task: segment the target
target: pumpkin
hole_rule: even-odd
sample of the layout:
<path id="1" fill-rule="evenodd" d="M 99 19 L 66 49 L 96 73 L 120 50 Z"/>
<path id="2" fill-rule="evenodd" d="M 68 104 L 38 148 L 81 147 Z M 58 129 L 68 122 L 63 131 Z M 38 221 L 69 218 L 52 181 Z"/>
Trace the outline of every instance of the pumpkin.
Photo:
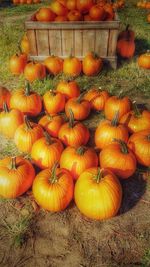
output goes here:
<path id="1" fill-rule="evenodd" d="M 19 74 L 23 73 L 24 70 L 27 63 L 27 55 L 25 54 L 19 54 L 21 55 L 16 54 L 14 55 L 10 58 L 9 64 L 9 68 L 12 74 L 17 75 L 21 75 Z"/>
<path id="2" fill-rule="evenodd" d="M 88 100 L 91 104 L 91 109 L 98 111 L 104 110 L 105 104 L 109 97 L 109 93 L 106 91 L 102 91 L 96 88 L 93 88 L 87 92 L 84 96 L 83 98 L 86 100 Z"/>
<path id="3" fill-rule="evenodd" d="M 146 110 L 140 111 L 137 107 L 136 103 L 134 102 L 133 101 L 133 107 L 135 109 L 131 111 L 121 117 L 120 122 L 121 123 L 127 127 L 130 133 L 138 132 L 142 130 L 150 129 L 150 111 Z"/>
<path id="4" fill-rule="evenodd" d="M 6 102 L 6 103 L 9 107 L 10 99 L 11 95 L 9 90 L 6 88 L 2 86 L 0 86 L 0 109 L 3 109 L 4 102 Z"/>
<path id="5" fill-rule="evenodd" d="M 128 178 L 134 174 L 136 170 L 136 160 L 135 156 L 132 151 L 128 148 L 125 142 L 121 140 L 114 139 L 115 143 L 110 144 L 103 148 L 104 149 L 100 152 L 99 159 L 100 161 L 100 165 L 102 168 L 106 168 L 113 172 L 116 175 L 123 179 L 127 179 Z"/>
<path id="6" fill-rule="evenodd" d="M 36 116 L 40 113 L 42 108 L 42 104 L 41 97 L 35 92 L 31 91 L 31 88 L 29 83 L 26 83 L 25 88 L 22 88 L 13 92 L 10 99 L 10 107 L 12 108 L 16 108 L 18 109 L 26 115 L 31 116 Z"/>
<path id="7" fill-rule="evenodd" d="M 27 64 L 24 70 L 24 74 L 25 78 L 26 79 L 30 82 L 32 82 L 38 79 L 44 79 L 46 76 L 46 69 L 44 65 L 40 63 L 31 62 Z"/>
<path id="8" fill-rule="evenodd" d="M 77 148 L 71 147 L 67 147 L 63 152 L 60 159 L 60 167 L 69 170 L 74 180 L 77 180 L 81 173 L 87 169 L 93 167 L 97 167 L 98 165 L 98 158 L 96 152 L 91 148 L 89 148 L 82 146 Z"/>
<path id="9" fill-rule="evenodd" d="M 67 0 L 66 5 L 67 9 L 70 10 L 76 10 L 76 0 Z"/>
<path id="10" fill-rule="evenodd" d="M 50 8 L 55 14 L 59 16 L 63 16 L 67 14 L 67 12 L 68 12 L 66 7 L 59 2 L 54 0 L 50 3 Z"/>
<path id="11" fill-rule="evenodd" d="M 113 96 L 111 97 L 106 101 L 104 109 L 105 116 L 108 120 L 112 120 L 114 117 L 117 111 L 119 112 L 119 121 L 121 117 L 125 114 L 131 110 L 131 102 L 129 98 L 127 97 L 122 97 L 121 99 L 121 96 L 117 97 L 118 96 Z"/>
<path id="12" fill-rule="evenodd" d="M 118 36 L 118 40 L 123 39 L 129 39 L 134 41 L 135 37 L 135 35 L 134 31 L 133 31 L 129 29 L 130 27 L 130 25 L 128 24 L 125 29 L 124 31 L 120 32 Z"/>
<path id="13" fill-rule="evenodd" d="M 138 59 L 138 63 L 139 67 L 141 67 L 145 69 L 150 69 L 150 53 L 148 50 L 147 53 L 140 55 Z"/>
<path id="14" fill-rule="evenodd" d="M 51 9 L 46 7 L 43 7 L 41 8 L 36 12 L 35 16 L 37 20 L 38 21 L 45 22 L 54 21 L 54 20 L 56 16 L 56 15 Z"/>
<path id="15" fill-rule="evenodd" d="M 31 151 L 31 157 L 35 165 L 36 165 L 42 169 L 48 168 L 52 168 L 52 167 L 55 163 L 59 161 L 61 154 L 63 150 L 63 146 L 60 140 L 59 140 L 55 138 L 51 138 L 48 134 L 49 133 L 45 133 L 45 137 L 43 137 L 37 140 L 33 145 Z"/>
<path id="16" fill-rule="evenodd" d="M 117 46 L 117 51 L 118 55 L 119 55 L 123 58 L 129 58 L 133 57 L 135 50 L 135 44 L 133 40 L 127 39 L 120 39 L 119 41 L 118 39 Z"/>
<path id="17" fill-rule="evenodd" d="M 8 138 L 13 138 L 16 130 L 19 126 L 19 125 L 23 123 L 23 116 L 22 112 L 16 109 L 13 109 L 9 110 L 7 105 L 8 104 L 4 103 L 4 112 L 3 110 L 0 114 L 0 133 L 7 137 Z"/>
<path id="18" fill-rule="evenodd" d="M 30 51 L 30 47 L 28 39 L 26 34 L 25 34 L 22 39 L 21 42 L 20 46 L 21 48 L 22 53 L 24 53 L 28 55 Z"/>
<path id="19" fill-rule="evenodd" d="M 84 14 L 88 13 L 91 8 L 93 5 L 94 1 L 92 0 L 76 0 L 76 4 L 77 8 L 80 12 Z"/>
<path id="20" fill-rule="evenodd" d="M 65 106 L 65 112 L 68 118 L 70 116 L 70 112 L 68 111 L 72 110 L 74 117 L 75 120 L 82 120 L 86 119 L 89 115 L 90 114 L 91 106 L 89 102 L 89 101 L 82 99 L 82 95 L 83 97 L 82 93 L 78 98 L 72 98 L 68 100 Z"/>
<path id="21" fill-rule="evenodd" d="M 65 58 L 63 64 L 63 70 L 64 74 L 72 76 L 79 76 L 82 70 L 82 64 L 80 60 L 78 58 L 70 56 L 69 58 Z"/>
<path id="22" fill-rule="evenodd" d="M 35 177 L 35 172 L 33 167 L 31 163 L 27 160 L 21 157 L 12 158 L 8 157 L 1 160 L 0 161 L 0 195 L 5 198 L 16 198 L 20 196 L 26 192 L 32 185 L 33 181 Z"/>
<path id="23" fill-rule="evenodd" d="M 95 54 L 91 52 L 87 54 L 84 58 L 82 62 L 83 73 L 88 76 L 92 76 L 96 75 L 101 71 L 103 64 L 103 63 L 102 59 Z"/>
<path id="24" fill-rule="evenodd" d="M 112 5 L 108 4 L 106 4 L 105 6 L 104 4 L 105 16 L 105 20 L 108 21 L 112 21 L 114 18 L 114 13 Z"/>
<path id="25" fill-rule="evenodd" d="M 56 165 L 51 169 L 47 169 L 40 172 L 36 177 L 34 181 L 32 189 L 34 198 L 38 204 L 39 205 L 43 208 L 47 210 L 52 212 L 56 212 L 64 210 L 69 204 L 73 198 L 73 194 L 74 188 L 73 180 L 70 174 L 70 173 L 63 169 L 57 168 Z"/>
<path id="26" fill-rule="evenodd" d="M 84 16 L 84 21 L 92 21 L 92 19 L 89 14 L 85 15 Z"/>
<path id="27" fill-rule="evenodd" d="M 89 14 L 92 19 L 92 20 L 97 21 L 101 21 L 105 19 L 106 13 L 104 8 L 98 4 L 97 4 L 92 7 L 91 8 L 89 12 Z"/>
<path id="28" fill-rule="evenodd" d="M 72 10 L 68 12 L 67 17 L 68 21 L 79 21 L 83 20 L 82 13 L 81 15 L 80 11 L 76 10 Z"/>
<path id="29" fill-rule="evenodd" d="M 89 131 L 85 125 L 81 123 L 77 122 L 74 122 L 74 116 L 72 111 L 70 109 L 70 113 L 69 122 L 62 125 L 59 131 L 59 132 L 58 136 L 61 141 L 67 146 L 80 147 L 78 146 L 86 145 L 88 141 L 90 136 Z"/>
<path id="30" fill-rule="evenodd" d="M 63 70 L 63 60 L 60 58 L 55 56 L 51 56 L 47 58 L 46 58 L 44 62 L 44 64 L 49 73 L 54 74 L 52 75 L 56 75 L 62 72 Z"/>
<path id="31" fill-rule="evenodd" d="M 140 131 L 131 135 L 128 141 L 128 145 L 131 150 L 132 150 L 135 155 L 138 162 L 139 163 L 145 166 L 149 167 L 150 165 L 150 129 L 148 130 L 146 130 Z"/>
<path id="32" fill-rule="evenodd" d="M 41 118 L 38 123 L 40 125 L 50 134 L 50 136 L 54 137 L 58 137 L 58 134 L 60 129 L 64 122 L 64 120 L 62 116 L 58 115 L 51 115 L 47 114 Z"/>
<path id="33" fill-rule="evenodd" d="M 16 145 L 19 150 L 25 153 L 30 153 L 31 151 L 32 146 L 36 140 L 37 140 L 44 136 L 43 133 L 43 129 L 38 124 L 31 122 L 27 119 L 27 116 L 25 116 L 24 120 L 26 121 L 18 127 L 15 133 L 14 137 L 14 141 Z"/>
<path id="34" fill-rule="evenodd" d="M 73 97 L 78 97 L 80 94 L 80 89 L 76 81 L 60 81 L 57 86 L 56 89 L 56 91 L 64 95 L 66 99 L 75 98 Z"/>
<path id="35" fill-rule="evenodd" d="M 62 22 L 63 21 L 67 21 L 67 19 L 68 21 L 67 16 L 57 16 L 55 19 L 55 21 Z"/>
<path id="36" fill-rule="evenodd" d="M 129 141 L 128 140 L 128 131 L 126 127 L 125 126 L 118 123 L 118 113 L 117 111 L 112 121 L 107 120 L 103 120 L 98 126 L 95 133 L 95 143 L 98 148 L 102 149 L 109 144 L 111 144 L 114 140 L 114 138 L 119 139 L 125 142 Z"/>
<path id="37" fill-rule="evenodd" d="M 115 175 L 107 170 L 98 168 L 89 168 L 82 173 L 79 177 L 75 185 L 75 190 L 74 194 L 75 202 L 80 212 L 86 216 L 91 219 L 98 220 L 102 220 L 110 218 L 116 215 L 120 207 L 122 199 L 122 189 L 119 181 Z"/>
<path id="38" fill-rule="evenodd" d="M 54 115 L 52 114 L 56 114 L 64 110 L 65 106 L 65 96 L 63 94 L 52 91 L 54 90 L 50 90 L 46 92 L 43 97 L 43 101 L 45 109 L 48 113 Z"/>

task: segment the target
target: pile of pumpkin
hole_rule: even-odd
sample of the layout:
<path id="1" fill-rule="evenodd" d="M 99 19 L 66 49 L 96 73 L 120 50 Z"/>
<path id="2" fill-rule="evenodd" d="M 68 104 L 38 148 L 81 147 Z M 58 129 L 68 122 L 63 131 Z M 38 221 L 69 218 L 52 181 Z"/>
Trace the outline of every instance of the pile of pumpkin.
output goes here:
<path id="1" fill-rule="evenodd" d="M 150 2 L 148 1 L 149 2 L 144 1 L 140 1 L 138 2 L 137 3 L 137 7 L 143 9 L 145 9 L 149 11 L 150 9 Z M 147 15 L 147 22 L 150 23 L 150 13 L 148 14 Z"/>
<path id="2" fill-rule="evenodd" d="M 18 4 L 37 4 L 41 2 L 40 0 L 13 0 L 13 2 L 12 0 L 13 4 L 17 5 Z"/>
<path id="3" fill-rule="evenodd" d="M 90 218 L 98 220 L 110 218 L 116 215 L 120 207 L 122 199 L 122 189 L 119 179 L 126 179 L 135 174 L 137 163 L 150 167 L 150 111 L 146 110 L 139 110 L 135 102 L 131 104 L 131 100 L 126 96 L 110 96 L 108 92 L 93 88 L 84 94 L 80 94 L 80 89 L 76 81 L 71 81 L 60 81 L 55 90 L 49 90 L 41 97 L 35 92 L 31 91 L 29 83 L 26 84 L 25 88 L 19 89 L 11 93 L 5 88 L 0 88 L 0 108 L 3 109 L 0 114 L 0 133 L 13 140 L 19 150 L 26 155 L 30 155 L 31 160 L 21 156 L 12 158 L 8 157 L 0 160 L 0 195 L 5 198 L 16 198 L 24 193 L 32 186 L 33 195 L 38 205 L 47 210 L 54 212 L 64 210 L 74 198 L 76 204 L 81 213 Z M 105 119 L 101 120 L 95 132 L 94 141 L 97 149 L 86 145 L 91 137 L 89 129 L 83 123 L 89 116 L 91 111 L 103 111 L 105 115 Z M 46 114 L 38 120 L 38 118 L 41 114 L 42 106 Z M 67 119 L 61 114 L 64 110 Z"/>

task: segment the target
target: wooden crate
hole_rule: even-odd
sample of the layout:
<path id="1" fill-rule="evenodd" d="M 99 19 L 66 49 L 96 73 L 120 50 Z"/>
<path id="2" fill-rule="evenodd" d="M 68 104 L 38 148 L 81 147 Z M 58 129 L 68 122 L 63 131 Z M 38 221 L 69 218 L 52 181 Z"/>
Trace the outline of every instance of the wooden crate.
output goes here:
<path id="1" fill-rule="evenodd" d="M 86 22 L 82 21 L 78 22 L 57 22 L 43 23 L 29 20 L 25 22 L 25 26 L 30 45 L 30 58 L 36 60 L 41 61 L 50 55 L 56 55 L 60 57 L 65 58 L 69 56 L 72 52 L 77 57 L 81 59 L 89 52 L 92 51 L 96 53 L 101 57 L 107 62 L 109 63 L 112 68 L 116 68 L 117 64 L 116 49 L 117 39 L 120 23 L 120 22 L 116 13 L 114 21 L 110 21 Z"/>

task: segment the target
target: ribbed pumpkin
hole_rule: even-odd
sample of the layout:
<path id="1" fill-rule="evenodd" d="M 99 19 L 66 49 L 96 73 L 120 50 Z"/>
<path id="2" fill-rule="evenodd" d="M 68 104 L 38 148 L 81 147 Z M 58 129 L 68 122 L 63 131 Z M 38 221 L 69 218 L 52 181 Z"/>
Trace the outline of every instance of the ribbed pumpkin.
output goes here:
<path id="1" fill-rule="evenodd" d="M 47 114 L 41 118 L 38 123 L 53 137 L 58 137 L 58 134 L 60 129 L 64 122 L 64 120 L 62 116 L 58 115 L 53 115 Z"/>
<path id="2" fill-rule="evenodd" d="M 34 143 L 36 141 L 42 137 L 44 136 L 43 130 L 40 125 L 37 124 L 29 121 L 25 115 L 24 121 L 25 119 L 25 122 L 18 127 L 15 133 L 14 140 L 14 141 L 16 145 L 19 150 L 26 153 L 30 153 L 31 151 L 32 146 Z"/>
<path id="3" fill-rule="evenodd" d="M 82 64 L 80 60 L 78 58 L 70 56 L 69 58 L 65 58 L 64 61 L 63 66 L 63 70 L 64 74 L 72 76 L 79 76 L 82 70 Z"/>
<path id="4" fill-rule="evenodd" d="M 89 116 L 91 108 L 91 103 L 90 105 L 89 101 L 82 99 L 82 94 L 77 98 L 75 98 L 69 99 L 65 106 L 65 112 L 68 118 L 70 115 L 69 110 L 73 110 L 72 111 L 74 115 L 75 120 L 83 120 L 87 118 Z"/>
<path id="5" fill-rule="evenodd" d="M 135 44 L 133 40 L 124 39 L 120 39 L 119 41 L 118 39 L 117 46 L 117 52 L 121 57 L 125 58 L 129 58 L 133 57 L 135 50 Z"/>
<path id="6" fill-rule="evenodd" d="M 30 82 L 32 82 L 39 79 L 44 79 L 46 76 L 46 70 L 45 66 L 42 63 L 30 62 L 25 66 L 24 73 L 24 75 L 25 79 L 29 81 Z"/>
<path id="7" fill-rule="evenodd" d="M 124 31 L 123 29 L 123 31 L 119 33 L 118 38 L 118 40 L 122 39 L 126 39 L 129 38 L 129 39 L 134 41 L 135 37 L 135 35 L 134 30 L 133 32 L 130 28 L 130 25 L 128 24 L 125 29 Z"/>
<path id="8" fill-rule="evenodd" d="M 35 92 L 31 91 L 31 88 L 29 84 L 30 83 L 26 83 L 25 88 L 22 88 L 13 92 L 11 97 L 10 100 L 10 107 L 18 109 L 26 115 L 31 116 L 37 116 L 41 111 L 42 107 L 42 103 L 40 95 L 39 95 Z"/>
<path id="9" fill-rule="evenodd" d="M 80 174 L 87 169 L 93 167 L 97 167 L 98 165 L 98 158 L 95 151 L 91 148 L 87 148 L 87 147 L 82 146 L 77 148 L 71 147 L 67 147 L 63 152 L 60 159 L 60 167 L 69 170 L 72 175 L 72 177 L 75 179 L 73 180 L 77 180 Z"/>
<path id="10" fill-rule="evenodd" d="M 100 158 L 100 165 L 102 168 L 106 168 L 113 172 L 116 175 L 123 179 L 126 179 L 133 175 L 136 170 L 136 160 L 135 156 L 131 150 L 127 147 L 126 143 L 120 140 L 114 140 L 119 143 L 110 144 L 103 148 L 103 149 L 100 153 L 99 160 Z"/>
<path id="11" fill-rule="evenodd" d="M 54 90 L 50 90 L 46 92 L 43 97 L 43 101 L 45 109 L 48 113 L 54 115 L 52 114 L 56 114 L 64 110 L 65 106 L 65 96 L 63 94 L 52 91 Z"/>
<path id="12" fill-rule="evenodd" d="M 56 212 L 64 210 L 69 204 L 73 198 L 73 196 L 74 186 L 72 177 L 69 172 L 63 169 L 57 168 L 56 169 L 56 165 L 51 169 L 46 169 L 40 172 L 36 177 L 34 181 L 32 191 L 33 191 L 33 195 L 37 203 L 43 208 L 47 210 L 52 212 Z"/>
<path id="13" fill-rule="evenodd" d="M 116 215 L 120 207 L 122 198 L 122 189 L 118 179 L 115 175 L 107 170 L 98 168 L 91 168 L 84 171 L 80 176 L 77 181 L 75 185 L 75 192 L 74 194 L 75 202 L 80 212 L 89 218 L 96 220 L 102 220 L 110 218 Z"/>
<path id="14" fill-rule="evenodd" d="M 67 99 L 68 99 L 72 98 L 77 97 L 80 95 L 80 89 L 76 81 L 60 81 L 57 86 L 56 91 L 66 96 L 64 97 Z"/>
<path id="15" fill-rule="evenodd" d="M 67 146 L 80 147 L 78 146 L 86 145 L 88 141 L 90 136 L 88 128 L 83 124 L 78 122 L 74 122 L 74 118 L 73 113 L 70 109 L 70 115 L 69 122 L 62 125 L 62 127 L 60 128 L 58 136 L 61 141 Z"/>
<path id="16" fill-rule="evenodd" d="M 44 62 L 44 64 L 49 73 L 54 74 L 52 75 L 56 75 L 62 72 L 63 70 L 63 60 L 60 58 L 56 56 L 49 56 L 51 57 L 47 57 Z"/>
<path id="17" fill-rule="evenodd" d="M 103 91 L 96 88 L 93 88 L 87 92 L 83 97 L 83 99 L 88 100 L 91 104 L 91 109 L 98 111 L 104 110 L 104 108 L 105 104 L 109 97 L 109 93 L 107 91 Z"/>
<path id="18" fill-rule="evenodd" d="M 9 68 L 12 74 L 17 75 L 21 75 L 19 74 L 23 73 L 24 70 L 27 63 L 27 55 L 25 54 L 15 54 L 17 55 L 13 55 L 10 59 L 9 64 Z"/>
<path id="19" fill-rule="evenodd" d="M 135 155 L 138 162 L 139 163 L 145 166 L 149 167 L 150 165 L 150 130 L 142 130 L 144 131 L 137 132 L 130 136 L 128 143 L 128 145 Z"/>
<path id="20" fill-rule="evenodd" d="M 31 186 L 35 177 L 35 172 L 33 167 L 31 163 L 27 160 L 21 157 L 13 158 L 8 157 L 1 160 L 0 161 L 0 196 L 4 197 L 5 198 L 16 198 L 18 197 L 27 191 Z"/>
<path id="21" fill-rule="evenodd" d="M 147 53 L 145 53 L 139 56 L 138 60 L 138 64 L 140 68 L 141 67 L 145 69 L 150 69 L 150 51 L 147 51 Z"/>
<path id="22" fill-rule="evenodd" d="M 98 148 L 102 149 L 107 145 L 111 143 L 112 143 L 114 138 L 119 139 L 125 142 L 129 141 L 128 140 L 128 131 L 126 127 L 125 126 L 118 123 L 118 111 L 115 115 L 113 120 L 112 121 L 106 120 L 101 121 L 96 130 L 95 135 L 95 143 Z"/>
<path id="23" fill-rule="evenodd" d="M 106 100 L 104 111 L 105 115 L 108 120 L 112 120 L 117 111 L 119 111 L 119 121 L 121 117 L 125 114 L 131 110 L 131 102 L 129 98 L 127 97 L 123 97 L 123 98 L 115 96 L 110 97 L 107 101 Z"/>
<path id="24" fill-rule="evenodd" d="M 146 110 L 140 111 L 137 107 L 136 103 L 134 101 L 133 105 L 133 109 L 135 110 L 129 112 L 121 117 L 120 123 L 121 123 L 127 127 L 130 133 L 138 132 L 142 130 L 150 129 L 150 111 Z"/>
<path id="25" fill-rule="evenodd" d="M 16 130 L 23 122 L 23 116 L 22 112 L 16 109 L 13 109 L 9 110 L 7 105 L 8 104 L 4 103 L 4 109 L 0 114 L 0 133 L 7 137 L 8 138 L 13 138 Z"/>
<path id="26" fill-rule="evenodd" d="M 4 102 L 6 102 L 6 103 L 9 107 L 10 97 L 11 95 L 9 90 L 6 88 L 2 86 L 0 86 L 0 109 L 3 109 Z"/>
<path id="27" fill-rule="evenodd" d="M 43 137 L 38 140 L 33 144 L 31 152 L 31 157 L 35 165 L 36 165 L 42 169 L 48 168 L 52 168 L 55 163 L 59 161 L 61 154 L 63 150 L 63 146 L 60 140 L 56 139 L 57 138 L 52 138 L 46 133 L 45 132 L 45 137 Z"/>
<path id="28" fill-rule="evenodd" d="M 83 58 L 82 65 L 83 73 L 88 76 L 93 76 L 98 74 L 101 70 L 103 66 L 103 62 L 101 58 L 97 55 L 91 52 L 89 53 Z"/>

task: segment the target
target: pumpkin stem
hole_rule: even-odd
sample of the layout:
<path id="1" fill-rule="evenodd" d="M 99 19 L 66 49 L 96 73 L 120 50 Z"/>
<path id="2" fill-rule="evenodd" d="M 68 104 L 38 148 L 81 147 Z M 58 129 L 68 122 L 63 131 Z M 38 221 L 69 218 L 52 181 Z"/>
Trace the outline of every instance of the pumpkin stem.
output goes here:
<path id="1" fill-rule="evenodd" d="M 86 151 L 86 147 L 82 146 L 81 146 L 77 148 L 76 153 L 79 155 L 84 155 L 85 151 Z"/>
<path id="2" fill-rule="evenodd" d="M 26 115 L 24 117 L 24 121 L 26 126 L 28 130 L 32 130 L 33 128 L 31 124 Z"/>
<path id="3" fill-rule="evenodd" d="M 28 81 L 26 81 L 25 84 L 25 95 L 28 96 L 30 95 L 30 89 L 31 89 L 30 85 Z"/>
<path id="4" fill-rule="evenodd" d="M 136 117 L 140 117 L 141 115 L 140 111 L 137 106 L 136 101 L 133 101 L 132 104 L 133 106 L 133 110 Z"/>
<path id="5" fill-rule="evenodd" d="M 56 171 L 58 167 L 59 163 L 58 165 L 58 161 L 57 164 L 56 162 L 52 168 L 50 180 L 51 184 L 53 184 L 57 182 L 58 181 L 58 177 L 56 175 Z"/>
<path id="6" fill-rule="evenodd" d="M 119 126 L 118 125 L 119 119 L 119 110 L 117 111 L 116 112 L 111 122 L 111 125 L 115 127 Z"/>
<path id="7" fill-rule="evenodd" d="M 129 31 L 130 24 L 127 24 L 125 31 Z"/>
<path id="8" fill-rule="evenodd" d="M 69 109 L 69 127 L 72 128 L 74 127 L 74 115 L 71 109 Z"/>
<path id="9" fill-rule="evenodd" d="M 4 102 L 3 105 L 4 112 L 7 113 L 9 112 L 9 110 L 8 106 L 6 102 Z"/>
<path id="10" fill-rule="evenodd" d="M 53 142 L 50 135 L 45 131 L 44 134 L 46 141 L 46 143 L 47 145 L 51 145 Z"/>
<path id="11" fill-rule="evenodd" d="M 55 91 L 51 89 L 49 90 L 51 95 L 54 96 L 55 96 Z"/>
<path id="12" fill-rule="evenodd" d="M 118 139 L 114 138 L 113 141 L 115 141 L 119 143 L 121 148 L 121 152 L 124 154 L 128 154 L 129 152 L 128 153 L 128 148 L 126 143 L 120 139 Z"/>
<path id="13" fill-rule="evenodd" d="M 76 102 L 79 103 L 80 103 L 82 99 L 86 92 L 84 92 L 80 94 L 78 98 L 77 96 Z"/>
<path id="14" fill-rule="evenodd" d="M 16 157 L 12 157 L 11 160 L 11 170 L 16 170 Z"/>
<path id="15" fill-rule="evenodd" d="M 94 177 L 94 179 L 97 181 L 95 182 L 99 184 L 101 179 L 103 178 L 102 173 L 102 171 L 99 167 L 97 173 Z"/>

